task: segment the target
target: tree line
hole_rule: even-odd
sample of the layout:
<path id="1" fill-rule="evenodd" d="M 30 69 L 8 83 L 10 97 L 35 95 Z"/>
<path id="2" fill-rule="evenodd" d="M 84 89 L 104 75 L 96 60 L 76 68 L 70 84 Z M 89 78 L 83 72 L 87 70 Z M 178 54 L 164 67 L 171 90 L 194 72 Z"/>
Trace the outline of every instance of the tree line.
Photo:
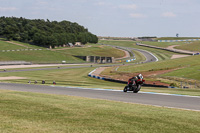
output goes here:
<path id="1" fill-rule="evenodd" d="M 15 40 L 23 42 L 28 42 L 35 45 L 46 47 L 52 46 L 53 47 L 69 43 L 81 42 L 82 44 L 91 43 L 95 43 L 99 42 L 97 36 L 91 33 L 87 29 L 80 25 L 76 23 L 74 23 L 67 21 L 61 21 L 61 22 L 45 20 L 41 19 L 36 19 L 32 20 L 20 17 L 21 18 L 13 17 L 0 17 L 0 36 L 5 38 L 8 40 Z"/>

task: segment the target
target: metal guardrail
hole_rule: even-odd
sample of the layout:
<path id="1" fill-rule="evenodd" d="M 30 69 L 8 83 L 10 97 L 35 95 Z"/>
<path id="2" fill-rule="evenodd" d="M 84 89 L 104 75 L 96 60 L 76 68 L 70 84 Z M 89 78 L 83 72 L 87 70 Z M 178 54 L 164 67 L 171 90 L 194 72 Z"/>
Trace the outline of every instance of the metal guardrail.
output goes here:
<path id="1" fill-rule="evenodd" d="M 159 47 L 148 45 L 146 44 L 136 43 L 136 45 L 146 47 L 158 49 L 164 50 L 176 53 L 185 54 L 191 55 L 195 55 L 195 52 L 186 51 L 175 49 L 170 49 Z"/>

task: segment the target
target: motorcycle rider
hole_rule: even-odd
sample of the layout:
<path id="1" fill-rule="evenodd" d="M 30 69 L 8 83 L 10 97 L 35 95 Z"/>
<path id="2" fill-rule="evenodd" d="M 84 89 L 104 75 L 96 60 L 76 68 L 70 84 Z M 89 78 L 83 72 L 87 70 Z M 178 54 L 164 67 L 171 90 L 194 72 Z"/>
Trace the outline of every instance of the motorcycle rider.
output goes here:
<path id="1" fill-rule="evenodd" d="M 133 77 L 128 80 L 128 84 L 131 86 L 135 84 L 135 77 Z"/>
<path id="2" fill-rule="evenodd" d="M 142 74 L 138 74 L 138 75 L 133 77 L 128 80 L 128 84 L 125 86 L 123 91 L 125 92 L 129 91 L 133 91 L 133 93 L 138 93 L 139 90 L 140 92 L 141 86 L 145 81 L 144 79 L 143 81 L 143 77 Z"/>
<path id="3" fill-rule="evenodd" d="M 143 79 L 143 78 L 142 74 L 140 74 L 138 75 L 133 77 L 128 80 L 130 81 L 128 81 L 130 85 L 134 85 L 135 84 L 135 80 L 136 81 L 139 79 Z"/>

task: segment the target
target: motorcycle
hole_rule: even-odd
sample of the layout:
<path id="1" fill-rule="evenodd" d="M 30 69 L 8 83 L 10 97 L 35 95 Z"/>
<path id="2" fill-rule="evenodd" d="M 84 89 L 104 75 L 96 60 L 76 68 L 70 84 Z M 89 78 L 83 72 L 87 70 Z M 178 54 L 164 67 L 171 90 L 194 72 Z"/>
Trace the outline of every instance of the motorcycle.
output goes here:
<path id="1" fill-rule="evenodd" d="M 144 80 L 142 75 L 141 74 L 133 78 L 129 79 L 127 85 L 125 86 L 123 91 L 125 92 L 129 91 L 133 91 L 133 93 L 138 93 L 140 90 L 142 85 L 144 84 L 145 80 Z"/>

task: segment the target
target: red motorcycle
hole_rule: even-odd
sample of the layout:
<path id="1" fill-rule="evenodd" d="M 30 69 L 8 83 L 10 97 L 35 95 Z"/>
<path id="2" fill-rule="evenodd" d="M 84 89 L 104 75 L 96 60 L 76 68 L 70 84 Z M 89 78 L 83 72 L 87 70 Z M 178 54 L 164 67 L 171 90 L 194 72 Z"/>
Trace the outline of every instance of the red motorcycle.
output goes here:
<path id="1" fill-rule="evenodd" d="M 125 86 L 123 91 L 125 92 L 129 91 L 133 91 L 133 93 L 138 93 L 140 91 L 141 87 L 141 85 L 143 85 L 145 81 L 143 78 L 144 77 L 140 74 L 134 77 L 129 79 L 127 85 Z"/>

